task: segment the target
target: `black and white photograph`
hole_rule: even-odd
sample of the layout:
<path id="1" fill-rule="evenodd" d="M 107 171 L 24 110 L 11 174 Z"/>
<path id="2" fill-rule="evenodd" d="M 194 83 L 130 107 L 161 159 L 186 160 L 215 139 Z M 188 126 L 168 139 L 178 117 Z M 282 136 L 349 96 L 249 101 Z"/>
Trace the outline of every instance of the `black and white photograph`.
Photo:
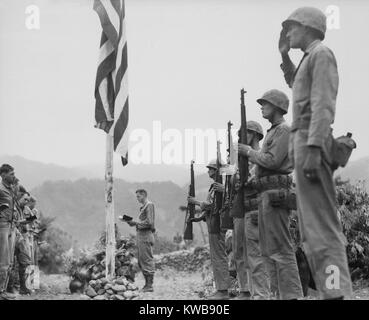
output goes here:
<path id="1" fill-rule="evenodd" d="M 96 301 L 133 309 L 134 319 L 155 317 L 192 319 L 191 315 L 205 315 L 228 319 L 246 307 L 270 301 L 284 301 L 351 300 L 369 300 L 369 111 L 366 93 L 369 89 L 369 2 L 363 0 L 0 0 L 0 299 L 10 305 L 31 300 Z"/>

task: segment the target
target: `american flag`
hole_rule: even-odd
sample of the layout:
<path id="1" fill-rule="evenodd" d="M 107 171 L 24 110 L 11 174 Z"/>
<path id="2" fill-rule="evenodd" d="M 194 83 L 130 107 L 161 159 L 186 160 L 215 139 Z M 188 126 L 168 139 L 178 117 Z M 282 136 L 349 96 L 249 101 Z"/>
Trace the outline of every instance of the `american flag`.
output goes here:
<path id="1" fill-rule="evenodd" d="M 125 5 L 124 0 L 94 0 L 94 4 L 93 8 L 98 14 L 102 28 L 102 33 L 100 45 L 100 54 L 98 64 L 95 87 L 95 113 L 96 127 L 101 129 L 113 136 L 114 145 L 114 151 L 121 155 L 123 165 L 126 165 L 128 161 L 128 129 L 129 107 L 128 98 L 127 65 L 127 44 L 125 22 Z"/>

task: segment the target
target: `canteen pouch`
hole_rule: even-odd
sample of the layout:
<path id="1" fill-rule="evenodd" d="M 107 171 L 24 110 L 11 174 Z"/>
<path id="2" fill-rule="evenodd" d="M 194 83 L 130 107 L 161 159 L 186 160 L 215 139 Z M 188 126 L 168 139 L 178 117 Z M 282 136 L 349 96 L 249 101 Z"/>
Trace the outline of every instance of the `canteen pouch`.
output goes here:
<path id="1" fill-rule="evenodd" d="M 348 162 L 353 150 L 357 147 L 356 142 L 351 138 L 353 134 L 349 133 L 348 132 L 345 136 L 341 136 L 337 138 L 333 139 L 331 149 L 332 160 L 331 165 L 332 170 L 336 170 L 339 167 L 345 167 Z"/>
<path id="2" fill-rule="evenodd" d="M 294 191 L 288 190 L 278 189 L 280 190 L 274 190 L 268 191 L 269 200 L 272 207 L 275 207 L 284 208 L 288 210 L 297 210 L 296 194 Z"/>

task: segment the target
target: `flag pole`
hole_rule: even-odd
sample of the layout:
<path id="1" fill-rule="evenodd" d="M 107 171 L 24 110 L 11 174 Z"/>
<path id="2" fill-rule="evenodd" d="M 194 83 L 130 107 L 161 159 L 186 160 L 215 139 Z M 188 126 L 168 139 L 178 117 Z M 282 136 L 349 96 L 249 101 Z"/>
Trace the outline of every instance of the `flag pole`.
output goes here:
<path id="1" fill-rule="evenodd" d="M 114 214 L 113 181 L 113 136 L 109 134 L 106 134 L 106 153 L 105 176 L 105 200 L 106 222 L 106 264 L 105 275 L 107 279 L 112 279 L 115 274 L 115 219 Z"/>

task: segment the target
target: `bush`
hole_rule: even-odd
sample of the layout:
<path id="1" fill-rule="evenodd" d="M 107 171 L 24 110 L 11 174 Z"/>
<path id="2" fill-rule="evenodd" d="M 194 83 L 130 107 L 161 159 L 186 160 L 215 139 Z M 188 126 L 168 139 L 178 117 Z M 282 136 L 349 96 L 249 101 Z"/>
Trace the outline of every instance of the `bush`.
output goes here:
<path id="1" fill-rule="evenodd" d="M 153 249 L 153 253 L 156 254 L 167 253 L 175 251 L 179 249 L 179 245 L 171 241 L 166 238 L 161 236 L 155 235 L 155 243 Z"/>
<path id="2" fill-rule="evenodd" d="M 343 228 L 343 231 L 347 239 L 347 249 L 348 261 L 351 273 L 352 280 L 365 279 L 369 279 L 369 197 L 363 183 L 357 183 L 356 185 L 352 185 L 348 182 L 343 182 L 339 180 L 337 181 L 337 204 L 339 213 Z"/>
<path id="3" fill-rule="evenodd" d="M 63 262 L 63 254 L 68 250 L 73 247 L 73 241 L 70 235 L 64 231 L 56 227 L 52 226 L 52 222 L 56 219 L 48 217 L 44 217 L 41 213 L 40 218 L 40 229 L 47 228 L 41 235 L 41 240 L 47 242 L 39 247 L 38 261 L 40 270 L 44 271 L 46 273 L 52 274 L 63 273 L 64 269 Z"/>

